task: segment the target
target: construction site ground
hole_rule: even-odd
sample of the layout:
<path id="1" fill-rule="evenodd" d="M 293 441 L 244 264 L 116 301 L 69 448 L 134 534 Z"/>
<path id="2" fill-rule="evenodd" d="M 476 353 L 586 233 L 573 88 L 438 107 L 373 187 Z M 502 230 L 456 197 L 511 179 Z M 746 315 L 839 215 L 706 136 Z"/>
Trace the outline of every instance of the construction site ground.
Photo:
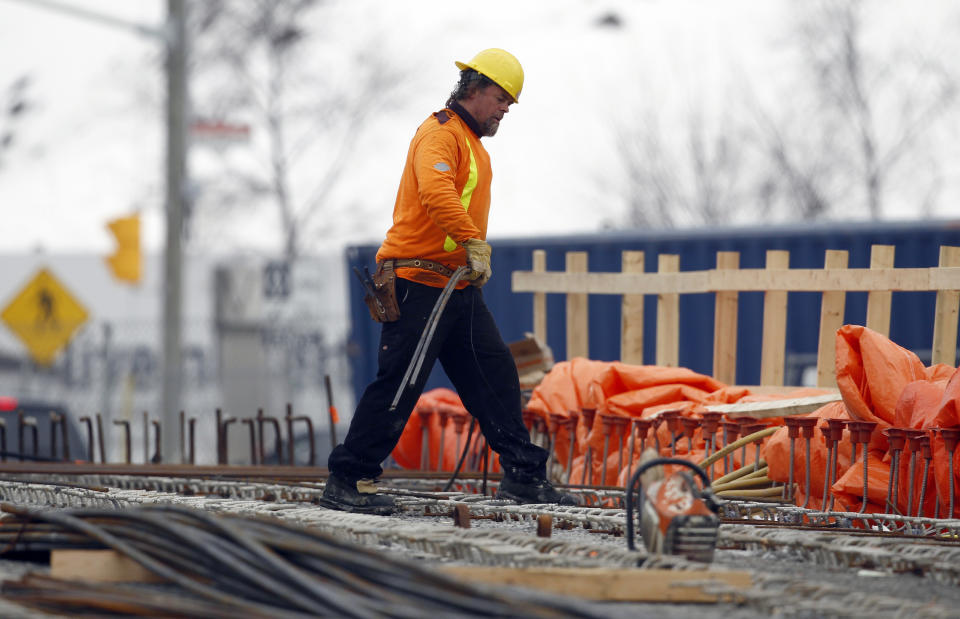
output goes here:
<path id="1" fill-rule="evenodd" d="M 807 527 L 791 525 L 789 517 L 773 523 L 776 514 L 796 513 L 774 504 L 757 505 L 755 520 L 729 519 L 722 523 L 714 562 L 708 566 L 680 558 L 648 556 L 643 547 L 629 551 L 624 535 L 625 512 L 618 504 L 623 495 L 612 489 L 578 489 L 574 491 L 588 507 L 520 506 L 477 494 L 479 479 L 449 493 L 437 492 L 437 479 L 392 479 L 382 488 L 397 495 L 401 511 L 391 516 L 342 513 L 323 508 L 314 501 L 322 491 L 322 482 L 195 478 L 113 474 L 55 475 L 21 475 L 0 477 L 0 498 L 4 503 L 41 509 L 131 509 L 139 506 L 172 505 L 213 513 L 268 517 L 315 530 L 441 571 L 450 566 L 485 566 L 529 569 L 567 567 L 584 570 L 611 568 L 643 573 L 644 569 L 684 570 L 705 577 L 715 571 L 749 572 L 751 582 L 744 586 L 712 582 L 701 588 L 722 600 L 713 603 L 667 602 L 577 602 L 600 617 L 716 617 L 747 618 L 773 615 L 792 616 L 949 617 L 960 607 L 960 546 L 951 532 L 960 522 L 946 520 L 941 533 L 860 531 L 840 517 L 831 526 Z M 48 571 L 46 564 L 3 560 L 0 571 L 4 581 L 19 578 L 25 570 Z M 42 616 L 49 614 L 3 603 L 1 616 Z M 470 512 L 469 528 L 454 525 L 454 512 Z M 552 521 L 548 537 L 537 536 L 538 524 L 545 515 Z M 728 514 L 753 512 L 743 504 Z M 489 482 L 488 493 L 495 491 L 495 482 Z"/>

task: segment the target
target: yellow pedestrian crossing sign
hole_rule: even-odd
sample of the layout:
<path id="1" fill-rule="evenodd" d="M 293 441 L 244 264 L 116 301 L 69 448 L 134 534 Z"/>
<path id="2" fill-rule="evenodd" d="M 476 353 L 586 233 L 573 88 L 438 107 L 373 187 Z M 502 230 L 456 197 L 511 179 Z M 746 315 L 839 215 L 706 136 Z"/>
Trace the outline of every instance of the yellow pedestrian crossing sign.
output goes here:
<path id="1" fill-rule="evenodd" d="M 67 344 L 74 334 L 88 319 L 87 311 L 54 276 L 48 269 L 41 269 L 5 308 L 0 316 L 4 322 L 22 341 L 35 361 L 43 366 L 51 365 L 62 348 Z"/>

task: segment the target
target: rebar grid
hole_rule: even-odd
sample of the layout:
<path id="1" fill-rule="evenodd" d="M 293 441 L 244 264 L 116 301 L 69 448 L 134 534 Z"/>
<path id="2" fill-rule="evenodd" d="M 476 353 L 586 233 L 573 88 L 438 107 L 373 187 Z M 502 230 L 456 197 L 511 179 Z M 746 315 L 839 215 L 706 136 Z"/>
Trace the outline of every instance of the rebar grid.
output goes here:
<path id="1" fill-rule="evenodd" d="M 47 476 L 37 476 L 36 483 L 0 481 L 0 500 L 56 508 L 91 506 L 108 509 L 125 509 L 139 505 L 176 505 L 211 512 L 272 517 L 366 546 L 397 549 L 434 560 L 507 567 L 576 567 L 609 566 L 701 570 L 707 566 L 674 557 L 659 557 L 628 551 L 610 536 L 622 535 L 625 513 L 617 508 L 516 505 L 474 494 L 429 492 L 405 489 L 391 489 L 399 501 L 400 517 L 390 518 L 332 511 L 308 503 L 322 488 L 320 484 L 308 486 L 252 482 L 95 475 L 69 478 L 69 486 L 59 486 Z M 727 501 L 724 513 L 728 518 L 749 519 L 749 524 L 722 524 L 717 548 L 779 553 L 820 566 L 919 574 L 954 587 L 960 583 L 960 547 L 956 542 L 960 521 L 816 511 L 769 503 Z M 945 616 L 941 607 L 898 598 L 851 592 L 823 581 L 804 585 L 774 574 L 754 573 L 753 587 L 737 590 L 710 585 L 727 599 L 786 615 L 851 616 L 908 613 L 918 616 Z M 528 523 L 548 513 L 560 529 L 572 526 L 608 533 L 591 542 L 536 537 L 531 531 L 514 528 L 456 528 L 435 518 L 424 521 L 423 516 L 443 516 L 463 504 L 474 517 Z M 837 530 L 857 522 L 872 527 L 853 531 Z M 924 537 L 907 537 L 905 525 L 910 525 Z M 602 489 L 602 495 L 608 500 L 616 492 Z"/>
<path id="2" fill-rule="evenodd" d="M 1 506 L 7 518 L 27 531 L 35 527 L 80 536 L 129 558 L 169 584 L 169 607 L 163 608 L 163 600 L 118 599 L 118 590 L 87 592 L 80 608 L 96 608 L 113 612 L 137 608 L 135 615 L 161 613 L 189 617 L 294 617 L 322 615 L 362 618 L 397 617 L 410 618 L 434 615 L 573 617 L 601 617 L 590 605 L 570 598 L 534 592 L 496 591 L 466 583 L 406 560 L 351 544 L 336 536 L 261 518 L 247 518 L 232 513 L 215 516 L 198 510 L 167 506 L 116 510 L 77 510 L 27 509 L 6 503 Z M 68 596 L 67 611 L 78 610 L 76 584 L 33 576 L 14 583 L 4 583 L 3 595 L 43 608 L 56 607 Z"/>

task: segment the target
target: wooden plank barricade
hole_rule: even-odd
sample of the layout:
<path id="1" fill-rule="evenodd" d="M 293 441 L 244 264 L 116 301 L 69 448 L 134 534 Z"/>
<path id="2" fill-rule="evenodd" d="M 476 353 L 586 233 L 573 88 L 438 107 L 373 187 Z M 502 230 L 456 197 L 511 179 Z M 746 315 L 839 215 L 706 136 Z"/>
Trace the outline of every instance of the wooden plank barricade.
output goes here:
<path id="1" fill-rule="evenodd" d="M 546 294 L 567 294 L 567 333 L 577 335 L 569 338 L 565 359 L 587 355 L 588 327 L 587 294 L 622 295 L 621 357 L 624 362 L 642 364 L 643 339 L 643 294 L 657 297 L 655 364 L 667 366 L 678 366 L 679 336 L 679 296 L 684 294 L 715 293 L 713 377 L 734 385 L 737 349 L 737 295 L 741 292 L 764 292 L 760 385 L 774 387 L 783 386 L 788 292 L 822 292 L 818 341 L 817 382 L 819 387 L 836 388 L 834 363 L 836 330 L 842 325 L 846 292 L 868 292 L 866 326 L 885 335 L 889 333 L 891 296 L 894 291 L 933 291 L 937 293 L 932 345 L 932 363 L 956 364 L 958 321 L 960 314 L 960 247 L 940 247 L 939 266 L 926 268 L 893 268 L 894 247 L 878 245 L 872 247 L 870 268 L 847 268 L 848 251 L 827 250 L 823 269 L 789 269 L 789 252 L 780 250 L 767 251 L 765 268 L 739 269 L 739 252 L 718 252 L 716 269 L 680 272 L 678 255 L 659 254 L 657 273 L 643 272 L 643 252 L 622 252 L 622 272 L 588 272 L 586 252 L 567 252 L 565 272 L 545 271 L 545 252 L 534 251 L 534 271 L 515 271 L 512 275 L 512 291 L 534 293 L 534 322 L 536 335 L 546 342 Z"/>

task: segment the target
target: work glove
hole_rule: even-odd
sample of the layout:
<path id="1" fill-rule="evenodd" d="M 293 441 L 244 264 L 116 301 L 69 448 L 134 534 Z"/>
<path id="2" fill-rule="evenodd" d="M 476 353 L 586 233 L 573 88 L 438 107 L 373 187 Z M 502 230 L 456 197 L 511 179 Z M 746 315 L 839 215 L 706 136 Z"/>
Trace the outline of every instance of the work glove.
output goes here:
<path id="1" fill-rule="evenodd" d="M 462 244 L 466 252 L 467 264 L 472 271 L 465 276 L 475 286 L 482 286 L 490 279 L 492 272 L 490 264 L 491 258 L 491 248 L 489 244 L 479 239 L 473 238 L 465 241 Z"/>

